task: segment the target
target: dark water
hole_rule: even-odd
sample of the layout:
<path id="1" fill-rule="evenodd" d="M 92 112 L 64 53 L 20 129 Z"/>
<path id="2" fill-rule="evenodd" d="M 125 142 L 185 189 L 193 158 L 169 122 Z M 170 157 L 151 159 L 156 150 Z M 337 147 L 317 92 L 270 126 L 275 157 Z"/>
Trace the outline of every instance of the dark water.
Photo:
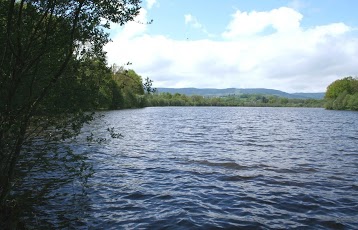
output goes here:
<path id="1" fill-rule="evenodd" d="M 90 229 L 213 229 L 217 228 L 248 229 L 358 229 L 358 112 L 327 111 L 322 109 L 268 108 L 168 107 L 105 112 L 103 119 L 96 121 L 89 129 L 99 136 L 107 137 L 106 127 L 113 127 L 125 136 L 120 139 L 112 139 L 101 145 L 75 145 L 76 151 L 87 155 L 89 163 L 93 165 L 94 175 L 87 181 L 86 194 L 70 201 L 65 198 L 76 185 L 57 189 L 52 201 L 45 206 L 50 219 L 57 215 L 63 217 L 52 221 L 62 227 Z M 71 212 L 64 210 L 64 207 L 70 207 Z"/>

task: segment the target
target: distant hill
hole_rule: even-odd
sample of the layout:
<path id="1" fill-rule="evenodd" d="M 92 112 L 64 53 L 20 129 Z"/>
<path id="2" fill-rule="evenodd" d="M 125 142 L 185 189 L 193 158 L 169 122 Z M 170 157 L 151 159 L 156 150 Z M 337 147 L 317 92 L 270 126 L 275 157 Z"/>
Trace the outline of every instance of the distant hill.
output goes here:
<path id="1" fill-rule="evenodd" d="M 325 93 L 293 93 L 292 95 L 300 96 L 306 98 L 319 99 L 323 99 L 325 95 Z"/>
<path id="2" fill-rule="evenodd" d="M 302 99 L 323 99 L 325 93 L 292 93 L 292 94 L 277 90 L 261 88 L 253 88 L 243 89 L 233 88 L 221 89 L 207 88 L 203 89 L 195 88 L 158 88 L 158 93 L 169 93 L 174 94 L 176 93 L 188 95 L 215 96 L 221 96 L 230 95 L 237 94 L 235 95 L 246 94 L 255 94 L 268 95 L 272 95 L 280 97 Z"/>

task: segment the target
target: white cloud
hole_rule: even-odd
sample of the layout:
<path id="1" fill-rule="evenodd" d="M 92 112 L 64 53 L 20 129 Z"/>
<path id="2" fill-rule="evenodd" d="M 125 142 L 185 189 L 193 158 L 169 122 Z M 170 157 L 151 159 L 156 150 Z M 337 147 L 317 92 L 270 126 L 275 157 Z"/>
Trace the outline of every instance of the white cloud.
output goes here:
<path id="1" fill-rule="evenodd" d="M 298 12 L 290 8 L 284 7 L 280 7 L 282 8 L 272 10 L 268 12 L 259 12 L 253 11 L 248 13 L 239 11 L 239 10 L 233 15 L 233 19 L 228 26 L 226 31 L 221 35 L 225 38 L 230 39 L 234 39 L 239 38 L 243 36 L 250 36 L 257 35 L 263 32 L 270 27 L 278 32 L 291 32 L 299 29 L 300 21 L 303 16 Z"/>
<path id="2" fill-rule="evenodd" d="M 193 16 L 190 14 L 186 14 L 188 15 L 184 15 L 185 23 L 186 24 L 187 24 L 193 21 Z"/>
<path id="3" fill-rule="evenodd" d="M 147 4 L 147 9 L 151 9 L 157 2 L 156 0 L 146 0 Z"/>
<path id="4" fill-rule="evenodd" d="M 198 22 L 198 21 L 195 17 L 190 14 L 186 14 L 188 15 L 184 15 L 185 23 L 185 24 L 189 24 L 195 28 L 203 28 L 202 24 Z"/>
<path id="5" fill-rule="evenodd" d="M 109 63 L 123 64 L 129 61 L 133 63 L 132 68 L 141 75 L 152 79 L 156 87 L 212 87 L 216 88 L 237 87 L 245 88 L 260 87 L 277 89 L 292 92 L 311 92 L 324 91 L 328 84 L 338 78 L 350 75 L 355 76 L 358 72 L 358 39 L 350 34 L 352 28 L 342 23 L 336 23 L 305 29 L 300 26 L 300 21 L 303 16 L 297 11 L 287 8 L 281 8 L 266 12 L 236 12 L 223 35 L 227 40 L 217 41 L 212 40 L 182 41 L 175 40 L 161 35 L 146 35 L 146 25 L 128 24 L 106 47 Z M 195 26 L 198 22 L 193 16 L 188 14 L 184 18 L 186 23 Z M 274 30 L 269 34 L 260 34 L 270 25 Z M 239 28 L 239 22 L 247 22 L 243 28 Z M 145 22 L 145 11 L 140 15 Z"/>
<path id="6" fill-rule="evenodd" d="M 147 19 L 147 10 L 143 8 L 141 8 L 139 14 L 135 19 L 134 21 L 131 21 L 127 23 L 124 27 L 121 27 L 117 24 L 115 24 L 111 25 L 111 29 L 115 36 L 119 35 L 119 36 L 121 40 L 125 39 L 128 40 L 136 36 L 142 35 L 146 32 L 147 28 L 147 24 L 148 20 Z"/>
<path id="7" fill-rule="evenodd" d="M 196 29 L 198 29 L 203 33 L 210 37 L 214 37 L 214 35 L 209 33 L 205 27 L 206 26 L 204 26 L 198 21 L 196 17 L 195 17 L 190 14 L 185 14 L 187 15 L 184 15 L 185 24 L 190 26 Z"/>

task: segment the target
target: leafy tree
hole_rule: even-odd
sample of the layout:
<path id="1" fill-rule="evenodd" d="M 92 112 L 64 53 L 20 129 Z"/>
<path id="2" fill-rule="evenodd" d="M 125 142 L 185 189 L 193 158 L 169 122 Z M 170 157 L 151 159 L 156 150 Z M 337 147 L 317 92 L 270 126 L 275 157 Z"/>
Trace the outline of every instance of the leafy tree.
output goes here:
<path id="1" fill-rule="evenodd" d="M 143 85 L 144 91 L 148 94 L 154 93 L 158 90 L 157 89 L 152 87 L 152 85 L 153 81 L 147 77 L 145 80 L 144 84 Z"/>
<path id="2" fill-rule="evenodd" d="M 30 146 L 34 138 L 41 136 L 54 140 L 63 140 L 74 136 L 78 134 L 83 124 L 93 119 L 91 115 L 83 111 L 94 108 L 96 104 L 110 104 L 105 102 L 110 95 L 109 84 L 101 84 L 100 72 L 107 76 L 107 70 L 103 67 L 105 56 L 102 48 L 109 40 L 108 35 L 104 29 L 109 28 L 111 22 L 123 25 L 138 15 L 140 7 L 140 0 L 116 1 L 77 0 L 61 1 L 47 0 L 0 0 L 0 64 L 0 208 L 6 207 L 20 158 L 27 155 L 24 146 Z M 83 95 L 89 95 L 90 100 L 80 104 Z M 47 130 L 51 130 L 54 135 L 46 135 Z M 91 68 L 95 69 L 94 73 Z"/>
<path id="3" fill-rule="evenodd" d="M 355 110 L 358 111 L 358 91 L 357 89 L 357 93 L 354 94 L 349 96 L 347 102 L 347 107 L 351 109 L 351 110 Z"/>
<path id="4" fill-rule="evenodd" d="M 348 94 L 352 94 L 354 91 L 358 89 L 357 82 L 356 84 L 357 79 L 355 79 L 352 77 L 348 77 L 338 80 L 335 81 L 328 86 L 326 91 L 325 98 L 326 99 L 335 99 L 342 93 L 346 91 Z"/>
<path id="5" fill-rule="evenodd" d="M 124 106 L 124 98 L 120 88 L 117 83 L 113 80 L 111 80 L 110 84 L 112 95 L 111 106 L 108 108 L 112 109 L 116 109 L 123 108 Z"/>
<path id="6" fill-rule="evenodd" d="M 124 108 L 143 107 L 145 104 L 145 98 L 143 97 L 144 93 L 143 85 L 141 76 L 137 74 L 134 70 L 127 70 L 123 68 L 112 68 L 113 72 L 113 79 L 117 86 L 120 90 L 122 99 L 123 99 L 122 106 Z"/>
<path id="7" fill-rule="evenodd" d="M 347 108 L 347 96 L 349 95 L 347 91 L 343 91 L 343 92 L 339 94 L 337 98 L 333 101 L 333 109 L 338 110 L 343 110 Z"/>
<path id="8" fill-rule="evenodd" d="M 345 109 L 353 110 L 357 110 L 357 108 L 355 104 L 355 96 L 358 92 L 358 78 L 348 77 L 341 79 L 335 81 L 328 86 L 327 89 L 325 96 L 326 103 L 325 104 L 325 108 L 328 109 L 342 110 Z"/>

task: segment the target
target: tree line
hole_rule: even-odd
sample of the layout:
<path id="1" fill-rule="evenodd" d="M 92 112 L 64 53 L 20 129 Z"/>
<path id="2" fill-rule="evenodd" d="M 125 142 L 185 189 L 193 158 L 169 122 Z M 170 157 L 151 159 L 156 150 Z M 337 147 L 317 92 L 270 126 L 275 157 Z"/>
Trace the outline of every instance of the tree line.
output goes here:
<path id="1" fill-rule="evenodd" d="M 187 96 L 187 95 L 176 93 L 177 94 L 163 93 L 158 93 L 154 94 L 147 95 L 146 106 L 229 106 L 268 107 L 323 107 L 323 100 L 311 99 L 292 99 L 275 96 L 271 95 L 251 94 L 230 95 L 217 97 L 206 97 L 198 95 Z"/>

